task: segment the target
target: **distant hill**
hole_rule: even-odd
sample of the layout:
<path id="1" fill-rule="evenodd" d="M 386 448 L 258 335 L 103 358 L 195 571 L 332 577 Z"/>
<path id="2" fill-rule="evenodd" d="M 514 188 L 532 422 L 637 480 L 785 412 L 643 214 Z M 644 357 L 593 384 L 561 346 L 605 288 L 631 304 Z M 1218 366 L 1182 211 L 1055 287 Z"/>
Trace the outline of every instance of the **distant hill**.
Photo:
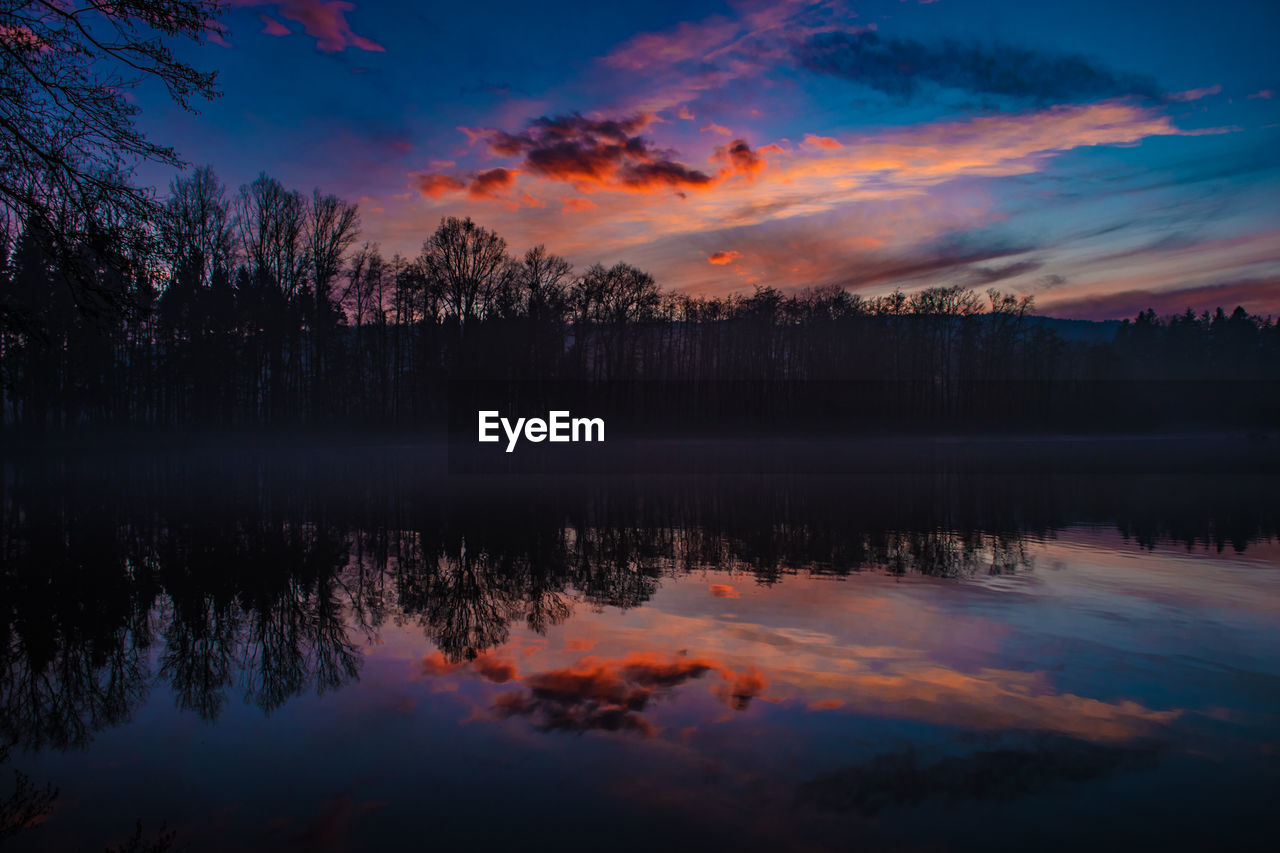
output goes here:
<path id="1" fill-rule="evenodd" d="M 1027 318 L 1042 327 L 1055 332 L 1062 340 L 1090 343 L 1104 343 L 1114 340 L 1117 330 L 1121 324 L 1119 320 L 1097 321 L 1049 317 L 1045 316 L 1035 316 Z"/>

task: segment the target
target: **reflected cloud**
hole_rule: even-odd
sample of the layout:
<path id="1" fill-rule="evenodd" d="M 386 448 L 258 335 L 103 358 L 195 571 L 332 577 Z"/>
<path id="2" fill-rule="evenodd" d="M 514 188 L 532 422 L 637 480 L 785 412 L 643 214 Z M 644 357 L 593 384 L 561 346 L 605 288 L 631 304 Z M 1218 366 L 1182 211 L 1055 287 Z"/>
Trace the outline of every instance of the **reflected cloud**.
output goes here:
<path id="1" fill-rule="evenodd" d="M 1107 701 L 1054 691 L 1045 673 L 983 668 L 969 674 L 928 661 L 909 660 L 920 656 L 917 650 L 905 649 L 897 661 L 881 660 L 874 671 L 845 673 L 794 668 L 769 671 L 781 696 L 795 695 L 813 707 L 814 702 L 828 702 L 846 712 L 915 720 L 940 725 L 955 725 L 987 731 L 1014 730 L 1054 732 L 1093 742 L 1121 742 L 1152 736 L 1181 716 L 1181 710 L 1153 710 L 1131 700 Z"/>
<path id="2" fill-rule="evenodd" d="M 696 658 L 664 659 L 656 655 L 634 654 L 622 660 L 585 658 L 568 667 L 533 674 L 523 679 L 528 691 L 505 693 L 495 699 L 494 711 L 501 718 L 519 716 L 529 719 L 536 730 L 580 732 L 595 730 L 636 732 L 648 737 L 657 733 L 657 728 L 641 714 L 655 699 L 688 681 L 723 668 L 716 661 Z"/>
<path id="3" fill-rule="evenodd" d="M 710 692 L 734 711 L 745 711 L 769 684 L 767 678 L 753 666 L 738 671 L 713 658 L 654 652 L 636 652 L 621 658 L 584 657 L 569 665 L 518 676 L 513 667 L 496 668 L 486 663 L 449 664 L 436 654 L 424 658 L 423 674 L 448 675 L 467 667 L 496 684 L 519 679 L 522 689 L 497 695 L 491 710 L 500 719 L 523 717 L 538 731 L 584 732 L 593 730 L 634 732 L 650 738 L 660 731 L 644 714 L 658 700 L 670 695 L 676 688 L 712 673 L 720 678 Z"/>

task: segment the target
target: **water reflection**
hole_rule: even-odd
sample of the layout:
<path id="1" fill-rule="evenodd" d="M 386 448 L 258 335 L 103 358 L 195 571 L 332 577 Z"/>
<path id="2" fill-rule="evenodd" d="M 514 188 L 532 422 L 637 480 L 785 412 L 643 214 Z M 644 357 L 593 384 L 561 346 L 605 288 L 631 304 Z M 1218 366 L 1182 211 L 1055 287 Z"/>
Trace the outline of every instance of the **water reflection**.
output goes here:
<path id="1" fill-rule="evenodd" d="M 1006 802 L 1050 789 L 1103 779 L 1125 770 L 1148 770 L 1156 768 L 1161 748 L 1159 744 L 1141 744 L 1129 746 L 1101 745 L 1062 736 L 1039 734 L 1022 745 L 989 745 L 968 755 L 942 757 L 931 760 L 912 749 L 878 755 L 865 764 L 826 773 L 799 786 L 799 797 L 824 810 L 851 811 L 870 819 L 888 807 L 922 803 L 935 796 L 954 800 L 991 800 Z"/>
<path id="2" fill-rule="evenodd" d="M 213 723 L 237 700 L 271 716 L 302 696 L 334 694 L 354 685 L 385 643 L 421 638 L 411 677 L 431 691 L 461 697 L 456 720 L 558 735 L 594 733 L 717 751 L 713 722 L 749 717 L 762 702 L 774 737 L 806 740 L 826 714 L 969 732 L 963 748 L 898 732 L 890 743 L 843 747 L 830 757 L 808 744 L 806 770 L 767 798 L 838 820 L 938 801 L 1011 800 L 1149 769 L 1162 760 L 1188 712 L 1173 694 L 1122 686 L 1103 673 L 1072 684 L 1045 668 L 1106 639 L 1106 617 L 1082 606 L 1073 625 L 1054 627 L 1054 609 L 1014 608 L 982 591 L 1023 577 L 1054 584 L 1061 536 L 1074 543 L 1097 536 L 1131 552 L 1272 555 L 1280 506 L 1264 476 L 1137 478 L 1086 476 L 751 477 L 543 481 L 449 480 L 397 458 L 210 457 L 6 464 L 0 537 L 4 641 L 0 646 L 0 731 L 7 753 L 90 748 L 97 733 L 125 726 L 158 690 L 181 712 Z M 38 826 L 55 813 L 55 788 L 24 776 L 4 807 L 0 833 Z M 417 700 L 375 678 L 362 689 L 386 692 L 392 707 L 414 714 Z M 1005 646 L 1005 636 L 1031 631 L 1063 648 Z M 863 573 L 883 580 L 855 591 L 833 591 L 832 583 Z M 1265 591 L 1248 604 L 1270 621 L 1278 603 Z M 1270 724 L 1273 705 L 1231 710 Z M 1189 692 L 1198 695 L 1226 676 L 1201 673 Z M 1059 606 L 1081 590 L 1065 586 L 1052 592 Z M 950 602 L 959 582 L 967 592 L 956 614 Z M 354 819 L 369 812 L 346 798 Z M 1259 695 L 1275 696 L 1274 675 Z"/>

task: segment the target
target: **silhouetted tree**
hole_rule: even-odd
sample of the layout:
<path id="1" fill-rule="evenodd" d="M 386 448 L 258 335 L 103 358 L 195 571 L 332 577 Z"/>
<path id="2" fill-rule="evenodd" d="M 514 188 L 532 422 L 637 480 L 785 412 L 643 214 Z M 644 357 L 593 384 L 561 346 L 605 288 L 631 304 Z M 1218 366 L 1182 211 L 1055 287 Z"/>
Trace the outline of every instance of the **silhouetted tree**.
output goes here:
<path id="1" fill-rule="evenodd" d="M 216 19 L 221 6 L 213 0 L 122 0 L 110 3 L 3 0 L 0 4 L 0 170 L 0 214 L 11 236 L 23 228 L 46 233 L 68 268 L 59 286 L 69 287 L 76 306 L 89 296 L 119 298 L 125 294 L 96 291 L 92 268 L 71 267 L 75 246 L 102 220 L 139 227 L 157 212 L 149 193 L 130 184 L 127 175 L 132 164 L 145 160 L 179 166 L 174 150 L 147 139 L 133 122 L 139 108 L 129 98 L 129 90 L 146 79 L 160 83 L 176 103 L 189 110 L 194 99 L 215 96 L 214 74 L 202 72 L 176 58 L 166 43 L 174 39 L 204 40 L 219 29 Z M 0 299 L 0 328 L 30 328 L 30 319 L 8 298 Z"/>
<path id="2" fill-rule="evenodd" d="M 489 302 L 511 273 L 507 265 L 506 242 L 494 232 L 477 225 L 469 218 L 443 218 L 437 229 L 423 246 L 420 262 L 431 284 L 439 288 L 447 318 L 452 319 L 461 333 L 468 324 L 482 317 Z"/>

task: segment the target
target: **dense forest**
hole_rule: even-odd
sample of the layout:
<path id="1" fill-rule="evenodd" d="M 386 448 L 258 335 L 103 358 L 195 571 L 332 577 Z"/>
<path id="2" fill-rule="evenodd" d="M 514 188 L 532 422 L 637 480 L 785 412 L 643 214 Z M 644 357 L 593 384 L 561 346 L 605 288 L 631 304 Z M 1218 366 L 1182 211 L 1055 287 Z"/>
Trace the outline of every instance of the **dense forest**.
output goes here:
<path id="1" fill-rule="evenodd" d="M 586 386 L 643 382 L 694 383 L 692 392 L 660 395 L 715 422 L 744 380 L 787 392 L 759 392 L 761 410 L 783 406 L 808 416 L 845 395 L 882 424 L 1044 426 L 1077 417 L 1079 424 L 1132 425 L 1136 415 L 1188 411 L 1233 423 L 1274 424 L 1276 413 L 1268 383 L 1280 374 L 1280 327 L 1240 309 L 1162 318 L 1145 311 L 1104 339 L 1066 339 L 1034 313 L 1033 298 L 951 284 L 866 298 L 831 283 L 788 294 L 768 286 L 719 299 L 661 288 L 651 275 L 624 262 L 578 270 L 542 246 L 514 253 L 499 235 L 467 219 L 444 218 L 416 257 L 385 256 L 376 244 L 360 243 L 357 206 L 317 190 L 308 197 L 265 175 L 231 193 L 207 166 L 175 179 L 154 223 L 77 205 L 73 246 L 35 220 L 3 240 L 0 273 L 4 325 L 0 326 L 0 408 L 6 428 L 37 433 L 87 427 L 424 426 L 441 423 L 450 379 L 553 380 Z M 797 398 L 796 384 L 813 383 L 808 397 Z"/>

